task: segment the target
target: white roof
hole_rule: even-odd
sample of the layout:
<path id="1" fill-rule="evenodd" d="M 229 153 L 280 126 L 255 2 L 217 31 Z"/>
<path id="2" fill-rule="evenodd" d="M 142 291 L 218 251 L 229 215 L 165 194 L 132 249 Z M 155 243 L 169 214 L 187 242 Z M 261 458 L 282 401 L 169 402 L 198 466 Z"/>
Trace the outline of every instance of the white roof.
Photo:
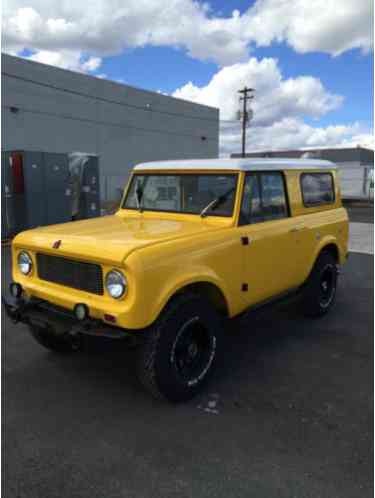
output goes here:
<path id="1" fill-rule="evenodd" d="M 135 166 L 134 170 L 150 171 L 155 170 L 176 170 L 180 169 L 193 170 L 221 170 L 252 171 L 274 170 L 307 169 L 336 169 L 336 165 L 330 161 L 314 159 L 276 158 L 229 158 L 227 159 L 215 158 L 213 159 L 204 159 L 156 161 L 152 162 L 141 163 Z"/>

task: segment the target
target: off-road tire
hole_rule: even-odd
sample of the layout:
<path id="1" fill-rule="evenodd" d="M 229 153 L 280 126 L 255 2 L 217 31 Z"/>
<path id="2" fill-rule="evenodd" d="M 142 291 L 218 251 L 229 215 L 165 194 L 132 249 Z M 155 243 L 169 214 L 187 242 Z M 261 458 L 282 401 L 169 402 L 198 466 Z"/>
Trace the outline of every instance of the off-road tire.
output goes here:
<path id="1" fill-rule="evenodd" d="M 185 293 L 175 297 L 167 306 L 155 323 L 146 333 L 145 340 L 138 350 L 137 367 L 138 378 L 144 387 L 156 398 L 177 402 L 187 401 L 196 395 L 207 381 L 219 360 L 223 337 L 223 318 L 207 300 L 198 295 L 190 293 Z M 207 357 L 207 366 L 203 368 L 201 375 L 197 379 L 186 381 L 181 378 L 174 360 L 174 353 L 181 332 L 187 324 L 195 320 L 202 326 L 207 339 L 207 352 L 204 357 L 205 362 Z"/>
<path id="2" fill-rule="evenodd" d="M 37 342 L 45 348 L 51 351 L 63 354 L 72 353 L 76 352 L 81 350 L 81 341 L 79 337 L 74 338 L 62 336 L 57 336 L 52 333 L 41 328 L 33 325 L 29 325 L 29 329 L 31 334 Z"/>
<path id="3" fill-rule="evenodd" d="M 318 257 L 311 272 L 303 292 L 302 303 L 305 316 L 314 317 L 320 317 L 326 314 L 331 309 L 335 302 L 338 279 L 337 263 L 335 257 L 328 251 L 323 251 Z M 325 297 L 323 295 L 322 282 L 325 272 L 329 272 L 331 281 L 330 290 Z"/>

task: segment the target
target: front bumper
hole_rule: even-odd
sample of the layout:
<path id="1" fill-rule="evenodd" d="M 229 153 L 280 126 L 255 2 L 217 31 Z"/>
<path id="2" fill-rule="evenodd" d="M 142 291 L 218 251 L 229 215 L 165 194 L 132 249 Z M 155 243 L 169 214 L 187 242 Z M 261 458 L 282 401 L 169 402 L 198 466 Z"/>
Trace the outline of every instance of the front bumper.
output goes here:
<path id="1" fill-rule="evenodd" d="M 2 303 L 6 313 L 13 323 L 22 323 L 40 328 L 55 335 L 62 336 L 68 336 L 87 335 L 119 339 L 131 339 L 133 336 L 125 329 L 104 324 L 102 321 L 91 318 L 79 321 L 71 311 L 52 305 L 46 301 L 35 298 L 26 298 L 22 296 L 11 303 L 2 295 Z"/>

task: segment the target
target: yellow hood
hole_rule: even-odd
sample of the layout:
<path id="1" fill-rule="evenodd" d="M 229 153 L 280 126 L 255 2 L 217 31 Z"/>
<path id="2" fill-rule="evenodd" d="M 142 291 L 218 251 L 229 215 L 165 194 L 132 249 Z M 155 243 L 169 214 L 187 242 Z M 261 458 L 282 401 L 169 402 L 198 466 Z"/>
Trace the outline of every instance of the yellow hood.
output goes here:
<path id="1" fill-rule="evenodd" d="M 118 265 L 122 263 L 127 256 L 136 249 L 186 236 L 190 236 L 208 230 L 216 230 L 220 227 L 203 223 L 199 218 L 195 221 L 135 217 L 129 218 L 114 215 L 94 219 L 67 223 L 38 228 L 20 233 L 14 240 L 14 247 L 20 247 L 42 252 L 74 257 Z M 57 240 L 62 242 L 57 250 L 52 247 Z"/>

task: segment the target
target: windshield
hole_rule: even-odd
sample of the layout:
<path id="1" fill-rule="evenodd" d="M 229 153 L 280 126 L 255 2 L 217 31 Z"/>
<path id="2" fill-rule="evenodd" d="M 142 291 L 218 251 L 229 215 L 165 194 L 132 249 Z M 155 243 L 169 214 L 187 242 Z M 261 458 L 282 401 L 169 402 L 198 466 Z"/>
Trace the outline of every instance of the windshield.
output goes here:
<path id="1" fill-rule="evenodd" d="M 237 186 L 238 174 L 135 174 L 132 178 L 131 184 L 122 207 L 126 209 L 137 209 L 141 211 L 155 211 L 200 214 L 205 210 L 204 215 L 224 216 L 232 217 Z M 209 209 L 204 209 L 212 203 Z"/>

